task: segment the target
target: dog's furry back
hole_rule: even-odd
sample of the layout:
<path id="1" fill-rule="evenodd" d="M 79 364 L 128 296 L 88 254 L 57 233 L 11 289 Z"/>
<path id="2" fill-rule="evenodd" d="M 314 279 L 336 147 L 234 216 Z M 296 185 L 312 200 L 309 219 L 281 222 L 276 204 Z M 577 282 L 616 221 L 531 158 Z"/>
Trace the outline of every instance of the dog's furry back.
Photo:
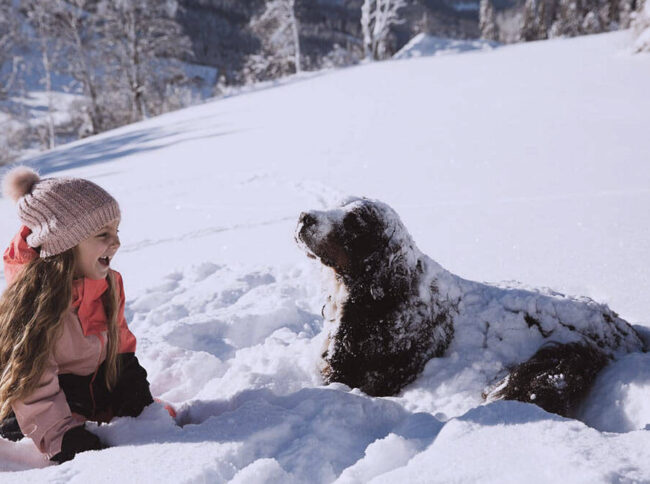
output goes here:
<path id="1" fill-rule="evenodd" d="M 606 306 L 585 298 L 574 298 L 544 289 L 492 285 L 465 280 L 451 273 L 419 251 L 397 214 L 385 204 L 374 200 L 356 199 L 330 211 L 305 213 L 301 217 L 295 237 L 308 253 L 332 269 L 339 289 L 330 298 L 326 315 L 329 343 L 323 354 L 325 381 L 341 382 L 372 395 L 394 395 L 417 377 L 431 358 L 444 355 L 463 364 L 458 373 L 447 370 L 438 375 L 426 375 L 431 385 L 455 385 L 452 381 L 457 378 L 481 387 L 467 389 L 478 397 L 488 387 L 510 373 L 511 377 L 500 389 L 502 397 L 538 403 L 551 411 L 567 413 L 590 386 L 596 374 L 611 359 L 623 354 L 643 349 L 643 343 L 635 329 Z M 562 389 L 563 383 L 573 387 L 566 391 Z"/>

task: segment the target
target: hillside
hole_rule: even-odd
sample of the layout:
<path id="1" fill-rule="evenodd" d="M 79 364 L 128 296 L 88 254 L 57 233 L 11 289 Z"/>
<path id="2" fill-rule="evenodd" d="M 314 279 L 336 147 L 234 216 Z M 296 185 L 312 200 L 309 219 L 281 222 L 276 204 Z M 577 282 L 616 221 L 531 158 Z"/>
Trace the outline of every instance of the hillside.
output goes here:
<path id="1" fill-rule="evenodd" d="M 366 482 L 376 477 L 378 482 L 613 482 L 650 480 L 650 413 L 650 356 L 636 353 L 619 361 L 599 380 L 580 417 L 595 428 L 514 401 L 481 405 L 480 396 L 466 397 L 462 371 L 452 387 L 432 387 L 424 377 L 393 398 L 371 398 L 341 385 L 321 386 L 316 366 L 322 338 L 320 267 L 297 248 L 292 236 L 301 210 L 327 207 L 348 194 L 381 199 L 396 208 L 421 250 L 459 276 L 480 281 L 515 280 L 601 301 L 641 329 L 650 327 L 650 251 L 650 168 L 648 164 L 650 113 L 650 58 L 628 53 L 629 31 L 570 39 L 536 42 L 462 54 L 391 61 L 329 72 L 178 111 L 64 146 L 29 161 L 44 174 L 81 176 L 92 179 L 112 192 L 122 205 L 121 247 L 114 264 L 125 278 L 128 321 L 138 340 L 138 356 L 148 371 L 153 393 L 178 407 L 180 428 L 156 404 L 139 417 L 92 429 L 113 446 L 102 452 L 84 454 L 61 466 L 47 466 L 29 441 L 14 444 L 0 439 L 2 482 L 101 482 L 118 477 L 133 482 Z M 0 239 L 8 242 L 19 226 L 13 205 L 3 198 L 0 202 Z M 448 362 L 443 359 L 425 369 L 427 377 Z"/>

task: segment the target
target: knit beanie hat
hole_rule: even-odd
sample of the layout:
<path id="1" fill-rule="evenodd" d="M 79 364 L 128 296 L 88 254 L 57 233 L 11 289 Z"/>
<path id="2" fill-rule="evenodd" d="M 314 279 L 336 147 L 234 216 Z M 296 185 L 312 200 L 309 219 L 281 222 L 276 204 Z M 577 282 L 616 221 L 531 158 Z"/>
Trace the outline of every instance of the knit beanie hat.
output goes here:
<path id="1" fill-rule="evenodd" d="M 103 189 L 94 183 L 85 179 L 65 177 L 41 179 L 35 171 L 25 166 L 19 166 L 9 171 L 3 179 L 2 188 L 3 195 L 17 202 L 18 214 L 22 223 L 32 230 L 26 242 L 33 248 L 40 248 L 40 257 L 47 257 L 59 254 L 75 246 L 104 227 L 108 223 L 120 218 L 120 210 L 117 201 Z"/>

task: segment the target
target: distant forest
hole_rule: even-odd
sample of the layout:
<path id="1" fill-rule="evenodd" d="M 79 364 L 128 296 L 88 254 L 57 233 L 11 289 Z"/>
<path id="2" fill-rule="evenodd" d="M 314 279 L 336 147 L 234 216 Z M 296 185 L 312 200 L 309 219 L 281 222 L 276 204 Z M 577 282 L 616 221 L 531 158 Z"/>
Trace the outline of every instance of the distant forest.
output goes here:
<path id="1" fill-rule="evenodd" d="M 38 151 L 186 106 L 244 85 L 277 79 L 291 74 L 390 58 L 418 33 L 457 39 L 483 38 L 489 41 L 508 43 L 595 33 L 629 27 L 644 0 L 479 0 L 397 0 L 0 0 L 0 163 L 7 163 L 29 152 Z"/>

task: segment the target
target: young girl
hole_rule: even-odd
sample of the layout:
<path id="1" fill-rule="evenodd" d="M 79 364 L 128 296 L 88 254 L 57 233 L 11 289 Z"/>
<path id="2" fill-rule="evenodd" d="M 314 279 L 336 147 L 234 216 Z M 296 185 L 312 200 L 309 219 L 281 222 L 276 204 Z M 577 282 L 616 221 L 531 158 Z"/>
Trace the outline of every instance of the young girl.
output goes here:
<path id="1" fill-rule="evenodd" d="M 105 448 L 99 438 L 84 428 L 84 421 L 108 422 L 114 416 L 136 416 L 153 401 L 144 370 L 135 356 L 136 341 L 126 324 L 124 313 L 125 298 L 121 275 L 110 268 L 110 263 L 120 246 L 118 232 L 120 209 L 115 199 L 100 187 L 90 181 L 74 178 L 39 178 L 37 173 L 27 167 L 18 167 L 9 172 L 3 181 L 3 194 L 17 202 L 18 214 L 23 225 L 4 254 L 4 265 L 7 287 L 0 300 L 0 436 L 14 440 L 29 436 L 41 452 L 53 461 L 60 463 L 71 459 L 80 452 Z"/>

